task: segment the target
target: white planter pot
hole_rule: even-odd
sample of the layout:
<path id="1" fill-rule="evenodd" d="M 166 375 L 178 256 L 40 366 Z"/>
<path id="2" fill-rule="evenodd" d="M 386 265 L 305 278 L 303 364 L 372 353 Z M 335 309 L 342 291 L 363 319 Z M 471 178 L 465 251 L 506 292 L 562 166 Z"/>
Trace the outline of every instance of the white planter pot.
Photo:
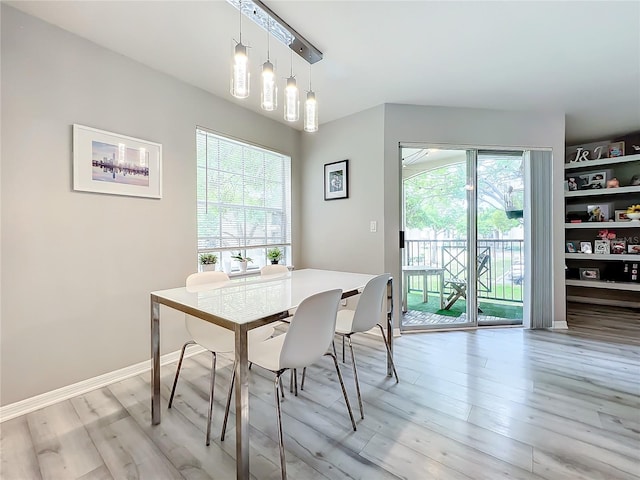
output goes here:
<path id="1" fill-rule="evenodd" d="M 205 264 L 201 265 L 201 270 L 202 272 L 209 271 L 215 271 L 216 269 L 216 264 Z"/>
<path id="2" fill-rule="evenodd" d="M 247 268 L 247 261 L 241 261 L 239 262 L 238 262 L 240 270 L 240 272 L 246 272 Z"/>

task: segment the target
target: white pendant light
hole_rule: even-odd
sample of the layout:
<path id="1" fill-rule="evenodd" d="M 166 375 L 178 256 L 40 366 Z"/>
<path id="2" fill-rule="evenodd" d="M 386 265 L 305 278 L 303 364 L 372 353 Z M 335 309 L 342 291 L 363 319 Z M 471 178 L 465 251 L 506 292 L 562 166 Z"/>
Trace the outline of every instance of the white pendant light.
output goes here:
<path id="1" fill-rule="evenodd" d="M 291 76 L 287 80 L 285 92 L 284 119 L 291 122 L 299 121 L 299 92 L 295 78 L 293 75 L 292 68 L 293 57 L 291 57 Z"/>
<path id="2" fill-rule="evenodd" d="M 240 2 L 240 40 L 236 45 L 234 51 L 234 59 L 231 83 L 231 94 L 237 98 L 246 98 L 249 96 L 250 88 L 250 80 L 247 47 L 242 44 L 242 32 L 241 28 L 242 20 L 242 2 Z"/>
<path id="3" fill-rule="evenodd" d="M 309 65 L 309 90 L 307 93 L 304 109 L 304 131 L 312 133 L 318 131 L 318 107 L 315 95 L 311 87 L 311 62 Z"/>
<path id="4" fill-rule="evenodd" d="M 267 61 L 263 64 L 262 71 L 261 107 L 264 111 L 273 111 L 277 109 L 277 88 L 274 69 L 273 65 L 270 61 L 270 45 L 269 41 L 270 35 L 270 21 L 269 23 L 269 30 L 267 33 Z"/>

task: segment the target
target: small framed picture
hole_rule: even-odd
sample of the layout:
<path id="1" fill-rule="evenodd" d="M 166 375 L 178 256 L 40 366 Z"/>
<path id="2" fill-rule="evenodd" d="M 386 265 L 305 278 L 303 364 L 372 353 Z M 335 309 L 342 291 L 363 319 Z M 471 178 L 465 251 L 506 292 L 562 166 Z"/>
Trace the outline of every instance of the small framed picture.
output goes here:
<path id="1" fill-rule="evenodd" d="M 567 242 L 566 245 L 566 252 L 569 253 L 577 253 L 577 251 L 576 244 L 573 242 Z"/>
<path id="2" fill-rule="evenodd" d="M 628 253 L 631 254 L 640 254 L 640 245 L 629 245 L 627 246 L 628 250 Z"/>
<path id="3" fill-rule="evenodd" d="M 344 160 L 327 164 L 324 165 L 324 199 L 327 200 L 341 199 L 348 198 L 348 160 Z"/>
<path id="4" fill-rule="evenodd" d="M 566 185 L 565 190 L 572 191 L 577 191 L 578 189 L 578 182 L 576 178 L 577 177 L 569 177 L 565 183 L 566 183 Z"/>
<path id="5" fill-rule="evenodd" d="M 625 155 L 625 142 L 621 141 L 619 142 L 612 143 L 608 145 L 609 156 L 610 158 L 615 157 L 620 157 Z"/>
<path id="6" fill-rule="evenodd" d="M 611 240 L 610 247 L 611 253 L 614 254 L 622 254 L 626 253 L 627 248 L 626 247 L 626 241 L 622 239 L 613 239 L 615 240 Z"/>
<path id="7" fill-rule="evenodd" d="M 600 278 L 600 272 L 598 268 L 581 268 L 579 269 L 580 279 L 583 280 L 599 280 Z"/>
<path id="8" fill-rule="evenodd" d="M 615 215 L 615 218 L 614 218 L 616 222 L 626 222 L 630 221 L 630 219 L 626 214 L 626 210 L 616 210 L 614 211 Z"/>
<path id="9" fill-rule="evenodd" d="M 597 254 L 610 254 L 610 241 L 608 240 L 595 240 L 594 245 L 594 253 Z"/>
<path id="10" fill-rule="evenodd" d="M 587 205 L 588 221 L 591 222 L 605 222 L 609 220 L 609 206 L 601 204 L 602 205 Z"/>
<path id="11" fill-rule="evenodd" d="M 592 250 L 592 245 L 590 241 L 581 241 L 580 244 L 580 253 L 584 253 L 589 254 L 593 253 Z"/>

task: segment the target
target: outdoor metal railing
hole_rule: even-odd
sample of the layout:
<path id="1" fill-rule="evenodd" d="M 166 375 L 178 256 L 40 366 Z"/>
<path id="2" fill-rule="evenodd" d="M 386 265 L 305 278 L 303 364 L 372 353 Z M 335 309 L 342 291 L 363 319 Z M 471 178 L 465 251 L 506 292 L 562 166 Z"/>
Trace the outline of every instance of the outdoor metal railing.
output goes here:
<path id="1" fill-rule="evenodd" d="M 477 289 L 479 298 L 521 303 L 523 299 L 523 290 L 522 285 L 524 273 L 524 240 L 506 240 L 480 239 L 477 244 L 479 249 L 488 249 L 490 253 L 491 271 L 490 277 L 483 280 L 488 281 L 488 288 Z M 445 257 L 445 250 L 455 248 L 466 249 L 467 245 L 466 240 L 405 240 L 404 259 L 404 265 L 426 265 L 439 268 L 444 268 L 445 292 L 447 289 L 446 281 L 457 277 L 459 272 L 453 272 L 447 267 L 448 263 Z M 427 289 L 431 292 L 437 291 L 438 286 L 430 280 Z M 415 278 L 411 281 L 421 282 L 421 278 Z"/>

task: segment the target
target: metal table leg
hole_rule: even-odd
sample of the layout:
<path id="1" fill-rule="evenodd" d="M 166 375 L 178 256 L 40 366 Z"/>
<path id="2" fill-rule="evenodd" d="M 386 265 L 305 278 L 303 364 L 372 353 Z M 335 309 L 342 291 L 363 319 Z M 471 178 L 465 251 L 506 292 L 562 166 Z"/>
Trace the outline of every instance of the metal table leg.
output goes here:
<path id="1" fill-rule="evenodd" d="M 244 324 L 240 325 L 236 325 L 235 334 L 236 385 L 235 405 L 236 411 L 236 462 L 237 480 L 245 480 L 249 479 L 249 401 L 248 376 L 249 372 L 248 367 L 248 353 L 247 326 Z"/>
<path id="2" fill-rule="evenodd" d="M 151 337 L 152 379 L 151 383 L 152 395 L 151 410 L 152 424 L 157 426 L 161 421 L 160 385 L 160 337 L 159 318 L 160 306 L 156 298 L 152 294 L 151 299 Z"/>

